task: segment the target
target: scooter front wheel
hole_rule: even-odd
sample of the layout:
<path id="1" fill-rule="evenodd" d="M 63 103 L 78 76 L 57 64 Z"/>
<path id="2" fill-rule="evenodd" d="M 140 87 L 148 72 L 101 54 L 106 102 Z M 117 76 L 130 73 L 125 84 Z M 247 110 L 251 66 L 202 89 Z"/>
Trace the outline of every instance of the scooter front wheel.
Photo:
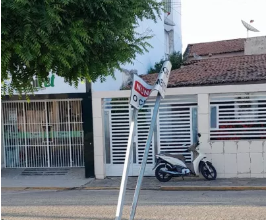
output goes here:
<path id="1" fill-rule="evenodd" d="M 171 169 L 167 166 L 164 165 L 166 164 L 162 164 L 158 166 L 155 171 L 155 175 L 157 179 L 161 182 L 165 182 L 169 181 L 172 177 L 172 175 L 167 173 L 162 172 L 162 171 L 166 171 Z"/>
<path id="2" fill-rule="evenodd" d="M 215 180 L 217 176 L 217 173 L 215 167 L 209 162 L 203 162 L 201 165 L 201 173 L 204 177 L 205 179 L 210 180 Z"/>

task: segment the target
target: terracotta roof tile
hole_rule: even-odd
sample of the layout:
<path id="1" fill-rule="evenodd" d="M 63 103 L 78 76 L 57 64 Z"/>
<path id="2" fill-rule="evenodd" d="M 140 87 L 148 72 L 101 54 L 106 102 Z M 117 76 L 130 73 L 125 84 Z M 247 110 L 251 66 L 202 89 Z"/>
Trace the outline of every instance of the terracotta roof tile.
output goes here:
<path id="1" fill-rule="evenodd" d="M 240 56 L 221 58 L 217 58 L 201 60 L 192 61 L 187 64 L 181 68 L 172 71 L 170 77 L 168 84 L 168 87 L 194 86 L 207 85 L 229 84 L 246 83 L 252 83 L 266 80 L 266 55 L 265 54 L 261 55 L 256 55 Z M 157 78 L 157 74 L 150 74 L 141 76 L 147 83 L 153 85 Z"/>
<path id="2" fill-rule="evenodd" d="M 201 43 L 193 44 L 189 44 L 186 52 L 189 53 L 185 56 L 190 57 L 192 57 L 195 52 L 198 55 L 202 56 L 210 54 L 214 55 L 215 54 L 221 54 L 226 53 L 239 52 L 244 51 L 244 46 L 245 38 L 241 38 L 243 39 L 237 39 L 227 40 L 212 42 Z"/>

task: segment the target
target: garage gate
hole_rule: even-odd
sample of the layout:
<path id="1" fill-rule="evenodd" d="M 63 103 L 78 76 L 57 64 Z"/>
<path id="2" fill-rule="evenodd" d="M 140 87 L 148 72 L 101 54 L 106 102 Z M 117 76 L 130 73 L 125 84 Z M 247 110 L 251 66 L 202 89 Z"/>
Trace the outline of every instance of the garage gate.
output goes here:
<path id="1" fill-rule="evenodd" d="M 5 167 L 10 168 L 18 168 L 27 167 L 31 168 L 50 167 L 84 167 L 83 129 L 81 99 L 66 99 L 62 100 L 57 100 L 21 101 L 2 101 L 2 145 L 4 145 L 5 157 Z"/>
<path id="2" fill-rule="evenodd" d="M 189 146 L 196 141 L 197 125 L 197 96 L 169 96 L 161 102 L 158 115 L 157 122 L 153 137 L 145 171 L 145 175 L 151 176 L 155 174 L 152 169 L 155 161 L 155 154 L 162 152 L 171 153 L 181 153 L 186 157 L 189 162 L 192 159 L 190 153 L 184 153 L 188 146 Z M 116 98 L 112 99 L 103 99 L 104 119 L 104 123 L 106 159 L 106 176 L 121 176 L 124 162 L 129 132 L 129 127 L 133 109 L 130 107 L 128 98 Z M 132 161 L 129 176 L 136 176 L 139 174 L 140 166 L 143 156 L 148 133 L 152 117 L 155 100 L 153 99 L 149 99 L 143 109 L 139 110 L 136 132 L 134 139 Z"/>

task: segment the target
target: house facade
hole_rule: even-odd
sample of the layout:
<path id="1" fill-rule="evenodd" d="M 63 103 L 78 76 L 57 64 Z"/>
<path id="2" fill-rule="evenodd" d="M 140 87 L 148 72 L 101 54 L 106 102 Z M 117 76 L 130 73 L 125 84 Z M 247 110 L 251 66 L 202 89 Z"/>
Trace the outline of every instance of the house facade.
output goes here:
<path id="1" fill-rule="evenodd" d="M 196 136 L 198 132 L 202 134 L 200 140 L 201 144 L 200 148 L 214 164 L 218 173 L 218 178 L 243 177 L 265 177 L 266 169 L 265 163 L 266 159 L 265 149 L 266 125 L 266 55 L 260 52 L 250 55 L 245 55 L 247 43 L 247 39 L 242 39 L 238 50 L 230 52 L 227 49 L 234 40 L 220 43 L 219 50 L 212 51 L 209 57 L 209 51 L 203 52 L 200 48 L 205 45 L 192 45 L 195 56 L 187 50 L 185 54 L 187 60 L 181 68 L 171 72 L 165 99 L 161 103 L 145 173 L 146 176 L 154 176 L 153 168 L 155 160 L 155 154 L 162 152 L 175 153 L 182 153 L 188 161 L 192 160 L 192 155 L 184 152 L 188 146 L 197 141 Z M 130 90 L 93 92 L 94 151 L 95 161 L 95 177 L 101 179 L 107 176 L 121 176 L 124 162 L 129 130 L 129 126 L 132 109 L 129 104 Z M 155 93 L 149 99 L 143 109 L 139 111 L 138 120 L 133 146 L 133 158 L 129 175 L 134 176 L 138 175 L 151 120 Z M 153 84 L 157 78 L 156 74 L 141 76 L 148 84 Z M 208 57 L 203 59 L 203 53 Z M 214 42 L 215 50 L 218 45 Z M 207 48 L 211 48 L 210 41 Z"/>
<path id="2" fill-rule="evenodd" d="M 181 26 L 181 18 L 180 16 L 181 4 L 180 0 L 173 1 L 169 0 L 165 0 L 166 11 L 156 23 L 150 20 L 142 20 L 137 28 L 137 32 L 142 35 L 153 35 L 153 37 L 149 42 L 152 46 L 149 51 L 141 55 L 138 54 L 133 64 L 129 64 L 123 65 L 123 72 L 115 71 L 116 81 L 109 76 L 105 83 L 97 82 L 91 85 L 87 83 L 80 83 L 77 88 L 69 85 L 60 77 L 50 74 L 48 83 L 40 85 L 38 79 L 34 80 L 33 84 L 40 89 L 32 95 L 29 96 L 30 102 L 27 101 L 26 97 L 19 98 L 16 94 L 12 97 L 6 96 L 1 100 L 2 112 L 2 118 L 1 122 L 2 130 L 2 159 L 2 168 L 46 168 L 77 167 L 85 167 L 85 177 L 94 177 L 94 148 L 92 114 L 92 105 L 91 90 L 98 91 L 119 90 L 126 76 L 130 78 L 130 73 L 144 74 L 158 61 L 174 51 L 182 51 Z"/>
<path id="3" fill-rule="evenodd" d="M 64 82 L 63 78 L 51 74 L 49 82 L 45 85 L 38 85 L 38 81 L 34 80 L 34 84 L 42 87 L 33 95 L 29 95 L 30 101 L 27 101 L 26 97 L 19 98 L 18 95 L 3 97 L 1 101 L 2 111 L 2 118 L 1 122 L 2 130 L 2 167 L 9 168 L 58 168 L 85 167 L 85 177 L 94 177 L 93 135 L 91 90 L 89 83 L 79 83 L 77 88 Z"/>

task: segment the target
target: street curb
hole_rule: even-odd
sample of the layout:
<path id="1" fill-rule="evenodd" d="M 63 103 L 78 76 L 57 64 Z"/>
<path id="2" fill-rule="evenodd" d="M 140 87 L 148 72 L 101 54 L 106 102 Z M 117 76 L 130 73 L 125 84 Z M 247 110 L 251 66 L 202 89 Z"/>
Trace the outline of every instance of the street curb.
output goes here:
<path id="1" fill-rule="evenodd" d="M 69 190 L 76 189 L 76 187 L 1 187 L 2 192 L 4 190 L 8 191 L 9 190 L 16 191 L 31 190 Z"/>
<path id="2" fill-rule="evenodd" d="M 32 190 L 54 190 L 58 191 L 63 190 L 118 190 L 121 188 L 117 187 L 1 187 L 1 190 L 4 191 L 15 191 Z"/>
<path id="3" fill-rule="evenodd" d="M 52 190 L 56 191 L 65 190 L 120 190 L 120 187 L 1 187 L 1 190 L 4 191 L 15 191 L 32 190 Z M 141 190 L 159 190 L 159 188 L 141 188 Z M 135 188 L 127 188 L 127 190 L 135 190 Z"/>
<path id="4" fill-rule="evenodd" d="M 118 190 L 121 188 L 119 187 L 81 187 L 82 190 Z"/>
<path id="5" fill-rule="evenodd" d="M 258 190 L 266 190 L 266 186 L 162 186 L 158 188 L 143 188 L 140 190 L 152 190 L 171 191 L 237 191 Z M 38 190 L 54 190 L 58 191 L 63 190 L 118 190 L 121 188 L 119 187 L 1 187 L 1 190 L 4 191 L 13 190 L 11 191 Z M 134 188 L 127 188 L 127 190 L 134 190 Z"/>
<path id="6" fill-rule="evenodd" d="M 162 186 L 161 185 L 160 190 L 165 191 L 239 191 L 256 190 L 266 190 L 266 186 Z"/>

